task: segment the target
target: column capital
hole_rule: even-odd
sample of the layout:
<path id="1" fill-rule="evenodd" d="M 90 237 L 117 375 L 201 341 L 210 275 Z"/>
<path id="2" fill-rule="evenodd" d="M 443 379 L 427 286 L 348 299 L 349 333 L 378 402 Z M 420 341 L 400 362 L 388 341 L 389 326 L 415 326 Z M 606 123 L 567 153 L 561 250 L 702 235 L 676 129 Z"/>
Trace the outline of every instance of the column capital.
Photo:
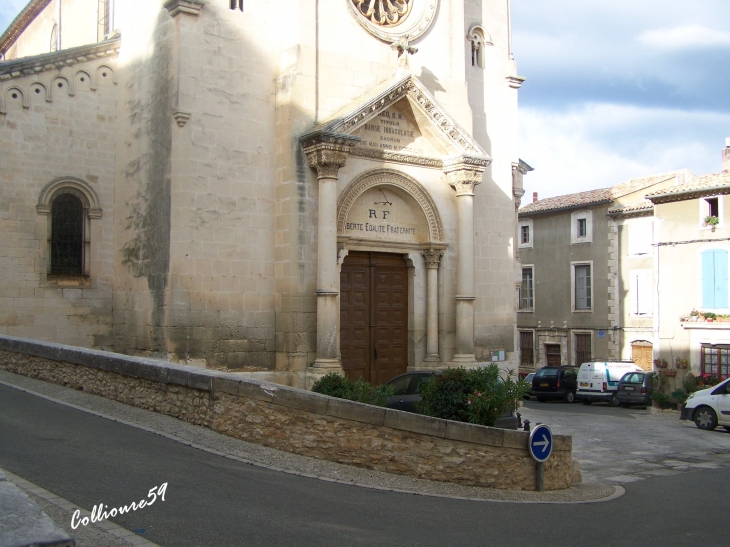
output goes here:
<path id="1" fill-rule="evenodd" d="M 463 155 L 449 157 L 443 161 L 443 170 L 447 177 L 448 183 L 456 192 L 456 196 L 469 195 L 473 195 L 475 186 L 481 182 L 483 173 L 487 166 L 491 163 L 491 159 L 483 156 Z"/>
<path id="2" fill-rule="evenodd" d="M 443 251 L 436 249 L 428 249 L 421 253 L 425 260 L 426 268 L 438 268 L 440 259 L 443 255 Z"/>
<path id="3" fill-rule="evenodd" d="M 338 170 L 346 164 L 347 158 L 352 148 L 360 141 L 360 137 L 331 132 L 318 131 L 303 135 L 300 139 L 301 144 L 308 160 L 309 166 L 317 170 L 318 178 L 337 178 Z"/>

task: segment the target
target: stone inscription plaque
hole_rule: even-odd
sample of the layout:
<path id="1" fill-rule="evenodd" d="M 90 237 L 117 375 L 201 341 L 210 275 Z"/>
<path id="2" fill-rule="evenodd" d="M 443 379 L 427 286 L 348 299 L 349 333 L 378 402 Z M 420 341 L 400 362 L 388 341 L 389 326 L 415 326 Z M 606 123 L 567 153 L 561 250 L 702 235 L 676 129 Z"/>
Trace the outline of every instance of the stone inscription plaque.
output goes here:
<path id="1" fill-rule="evenodd" d="M 353 133 L 362 139 L 360 146 L 396 152 L 403 152 L 416 155 L 435 156 L 435 151 L 429 142 L 421 133 L 409 105 L 401 105 L 400 102 L 383 111 L 359 128 Z"/>
<path id="2" fill-rule="evenodd" d="M 429 233 L 425 217 L 416 201 L 406 193 L 395 187 L 383 185 L 371 188 L 363 193 L 355 202 L 351 208 L 344 226 L 346 235 L 357 238 L 418 243 L 428 241 Z"/>

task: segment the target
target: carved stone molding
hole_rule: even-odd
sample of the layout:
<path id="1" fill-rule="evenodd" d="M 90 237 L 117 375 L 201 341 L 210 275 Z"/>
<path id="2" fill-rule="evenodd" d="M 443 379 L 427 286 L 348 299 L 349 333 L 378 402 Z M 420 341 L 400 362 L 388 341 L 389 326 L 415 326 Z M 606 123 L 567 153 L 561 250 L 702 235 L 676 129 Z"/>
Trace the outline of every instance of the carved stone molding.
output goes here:
<path id="1" fill-rule="evenodd" d="M 407 74 L 398 77 L 383 85 L 380 92 L 374 92 L 373 96 L 356 104 L 348 111 L 340 112 L 329 121 L 322 124 L 317 131 L 323 134 L 349 134 L 406 96 L 414 109 L 419 111 L 439 130 L 455 149 L 455 153 L 481 158 L 486 162 L 485 167 L 491 161 L 486 153 L 471 135 L 462 128 L 439 105 L 422 84 L 412 74 Z M 302 141 L 306 149 L 305 136 Z"/>
<path id="2" fill-rule="evenodd" d="M 401 152 L 396 152 L 380 149 L 361 147 L 354 147 L 351 152 L 351 156 L 356 156 L 407 164 L 439 169 L 443 168 L 443 163 L 441 159 L 413 155 Z"/>
<path id="3" fill-rule="evenodd" d="M 481 183 L 484 170 L 491 160 L 487 158 L 482 158 L 470 156 L 456 156 L 448 159 L 444 161 L 444 173 L 446 174 L 448 183 L 456 192 L 456 196 L 469 195 L 473 195 L 475 186 Z"/>
<path id="4" fill-rule="evenodd" d="M 506 77 L 508 84 L 510 87 L 515 89 L 519 89 L 524 82 L 525 78 L 521 76 L 515 75 L 511 75 L 513 76 L 508 76 Z"/>
<path id="5" fill-rule="evenodd" d="M 206 2 L 202 0 L 168 0 L 164 5 L 172 17 L 182 13 L 196 16 L 199 15 Z"/>
<path id="6" fill-rule="evenodd" d="M 372 35 L 386 42 L 395 42 L 407 35 L 413 40 L 422 35 L 429 27 L 435 17 L 438 7 L 439 0 L 347 0 L 348 8 L 360 25 Z"/>
<path id="7" fill-rule="evenodd" d="M 380 185 L 390 185 L 401 189 L 411 196 L 420 206 L 426 218 L 429 228 L 429 238 L 431 242 L 444 242 L 444 229 L 436 205 L 423 186 L 415 180 L 401 172 L 389 169 L 379 169 L 364 173 L 352 181 L 343 192 L 338 203 L 337 234 L 345 234 L 345 223 L 351 207 L 360 195 L 370 188 Z"/>
<path id="8" fill-rule="evenodd" d="M 440 259 L 443 255 L 443 252 L 440 250 L 431 248 L 421 253 L 425 260 L 426 268 L 438 268 L 439 266 Z"/>
<path id="9" fill-rule="evenodd" d="M 184 127 L 188 121 L 191 116 L 191 113 L 182 111 L 178 110 L 173 113 L 173 117 L 180 128 Z"/>
<path id="10" fill-rule="evenodd" d="M 341 134 L 322 132 L 307 134 L 301 137 L 300 141 L 308 160 L 309 166 L 317 170 L 318 178 L 337 178 L 338 170 L 346 164 L 347 158 L 352 148 L 361 141 L 359 137 Z"/>
<path id="11" fill-rule="evenodd" d="M 57 177 L 45 185 L 40 194 L 36 208 L 38 214 L 45 215 L 50 214 L 52 202 L 56 195 L 65 192 L 72 193 L 81 199 L 84 206 L 87 210 L 88 217 L 92 219 L 97 219 L 102 217 L 102 212 L 98 196 L 89 183 L 79 178 L 71 176 Z"/>

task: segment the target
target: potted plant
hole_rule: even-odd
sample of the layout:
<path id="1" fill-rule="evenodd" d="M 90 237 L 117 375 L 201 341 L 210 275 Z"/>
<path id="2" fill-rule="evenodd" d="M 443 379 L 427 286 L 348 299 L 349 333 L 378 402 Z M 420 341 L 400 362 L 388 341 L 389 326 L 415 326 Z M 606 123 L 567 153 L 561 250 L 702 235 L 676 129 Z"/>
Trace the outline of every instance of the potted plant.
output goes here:
<path id="1" fill-rule="evenodd" d="M 715 313 L 711 312 L 705 312 L 704 314 L 707 322 L 712 322 L 716 320 L 717 316 Z"/>
<path id="2" fill-rule="evenodd" d="M 711 215 L 707 215 L 709 216 L 705 217 L 704 222 L 705 226 L 707 226 L 711 227 L 711 231 L 714 232 L 716 228 L 719 223 L 719 218 L 715 216 Z"/>

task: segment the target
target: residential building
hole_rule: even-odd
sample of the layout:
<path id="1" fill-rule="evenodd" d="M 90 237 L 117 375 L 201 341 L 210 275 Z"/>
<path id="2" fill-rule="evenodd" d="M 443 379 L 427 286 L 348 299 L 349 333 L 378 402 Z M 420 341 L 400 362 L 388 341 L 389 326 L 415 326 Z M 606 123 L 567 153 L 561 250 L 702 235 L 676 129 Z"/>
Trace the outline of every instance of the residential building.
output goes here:
<path id="1" fill-rule="evenodd" d="M 592 359 L 623 359 L 624 328 L 642 333 L 641 342 L 652 337 L 642 329 L 651 329 L 651 321 L 646 323 L 647 300 L 643 298 L 633 309 L 631 301 L 640 285 L 642 296 L 652 281 L 646 261 L 651 255 L 651 240 L 645 238 L 651 230 L 651 205 L 642 198 L 649 191 L 672 186 L 692 176 L 687 170 L 633 179 L 612 187 L 538 200 L 520 208 L 518 216 L 518 249 L 522 275 L 517 305 L 520 358 L 520 371 L 526 373 L 546 365 L 577 365 Z M 623 271 L 630 264 L 623 257 L 624 250 L 627 257 L 636 258 L 630 271 Z M 631 251 L 627 246 L 629 223 L 633 234 Z M 626 212 L 620 221 L 613 220 L 618 210 Z"/>

